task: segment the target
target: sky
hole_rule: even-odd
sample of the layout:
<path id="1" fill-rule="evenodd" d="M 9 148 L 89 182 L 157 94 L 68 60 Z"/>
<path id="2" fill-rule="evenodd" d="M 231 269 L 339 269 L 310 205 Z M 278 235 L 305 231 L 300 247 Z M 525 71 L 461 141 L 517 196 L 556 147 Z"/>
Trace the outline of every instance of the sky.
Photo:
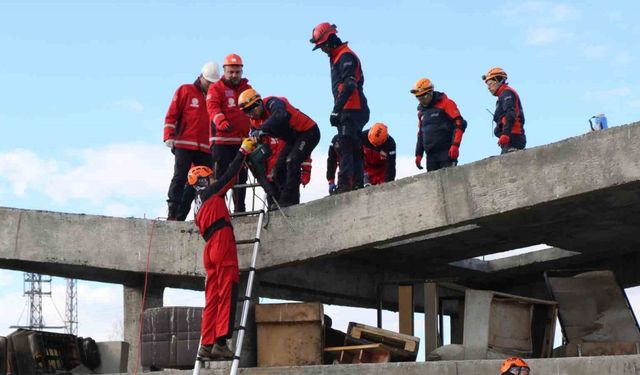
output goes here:
<path id="1" fill-rule="evenodd" d="M 490 67 L 501 66 L 509 75 L 510 85 L 519 92 L 526 118 L 528 148 L 587 133 L 589 117 L 604 112 L 611 127 L 640 120 L 640 77 L 638 69 L 640 30 L 638 1 L 393 1 L 328 1 L 318 2 L 296 1 L 62 1 L 0 0 L 0 131 L 0 206 L 125 217 L 166 217 L 166 193 L 172 172 L 173 157 L 162 141 L 164 117 L 176 87 L 194 81 L 206 61 L 220 62 L 227 53 L 237 53 L 245 60 L 244 74 L 260 94 L 283 96 L 317 122 L 323 135 L 315 151 L 311 184 L 301 191 L 305 202 L 326 195 L 325 162 L 327 146 L 335 131 L 327 122 L 332 106 L 328 58 L 320 50 L 311 52 L 311 28 L 324 21 L 337 24 L 339 35 L 360 57 L 365 78 L 365 91 L 371 110 L 371 123 L 384 122 L 398 145 L 398 177 L 419 173 L 413 163 L 416 128 L 416 100 L 408 91 L 420 77 L 430 77 L 436 88 L 455 101 L 468 124 L 460 151 L 460 165 L 499 154 L 487 109 L 494 110 L 495 101 L 480 78 Z M 117 338 L 121 331 L 121 287 L 80 281 L 80 333 L 99 339 Z M 22 273 L 0 270 L 0 307 L 0 336 L 11 331 L 5 327 L 16 322 L 22 308 Z M 191 303 L 202 298 L 198 293 L 186 302 L 181 291 L 169 290 L 165 296 L 165 304 Z M 64 281 L 57 281 L 53 290 L 58 309 L 64 311 Z M 46 321 L 57 326 L 55 308 L 45 307 Z"/>

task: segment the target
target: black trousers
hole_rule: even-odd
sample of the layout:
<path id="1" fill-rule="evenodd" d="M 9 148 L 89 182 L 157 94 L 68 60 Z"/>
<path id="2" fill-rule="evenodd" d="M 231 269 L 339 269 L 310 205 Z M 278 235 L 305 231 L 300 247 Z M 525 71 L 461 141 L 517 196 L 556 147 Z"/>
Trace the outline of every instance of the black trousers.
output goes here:
<path id="1" fill-rule="evenodd" d="M 361 135 L 363 129 L 369 119 L 369 112 L 346 112 L 342 115 L 340 127 L 338 125 L 338 139 L 336 151 L 340 159 L 340 167 L 338 173 L 338 191 L 347 191 L 356 188 L 362 187 L 364 171 Z"/>
<path id="2" fill-rule="evenodd" d="M 275 182 L 284 180 L 284 184 L 280 186 L 280 202 L 281 206 L 289 206 L 299 203 L 299 190 L 301 170 L 301 165 L 310 155 L 319 142 L 320 138 L 320 131 L 317 125 L 304 132 L 296 132 L 293 139 L 287 141 L 276 163 L 276 169 L 274 177 Z M 285 178 L 281 177 L 285 173 Z"/>
<path id="3" fill-rule="evenodd" d="M 213 145 L 212 150 L 212 156 L 211 154 L 215 169 L 215 177 L 220 178 L 226 171 L 228 167 L 235 157 L 239 149 L 240 145 L 233 144 L 235 145 Z M 240 189 L 233 189 L 232 195 L 234 204 L 234 212 L 245 212 L 246 210 L 245 204 L 246 188 Z M 243 166 L 238 176 L 237 184 L 246 184 L 248 177 L 248 172 L 247 167 Z"/>
<path id="4" fill-rule="evenodd" d="M 457 161 L 451 160 L 448 154 L 448 148 L 440 151 L 427 153 L 426 156 L 426 163 L 427 171 L 433 171 L 444 168 L 454 166 L 457 164 Z"/>
<path id="5" fill-rule="evenodd" d="M 168 192 L 168 202 L 170 207 L 169 218 L 182 221 L 185 220 L 190 210 L 192 201 L 195 197 L 195 189 L 190 186 L 186 185 L 188 172 L 192 165 L 197 166 L 201 165 L 204 166 L 212 167 L 211 156 L 207 153 L 194 150 L 175 148 L 174 151 L 175 158 L 174 165 L 174 171 Z"/>

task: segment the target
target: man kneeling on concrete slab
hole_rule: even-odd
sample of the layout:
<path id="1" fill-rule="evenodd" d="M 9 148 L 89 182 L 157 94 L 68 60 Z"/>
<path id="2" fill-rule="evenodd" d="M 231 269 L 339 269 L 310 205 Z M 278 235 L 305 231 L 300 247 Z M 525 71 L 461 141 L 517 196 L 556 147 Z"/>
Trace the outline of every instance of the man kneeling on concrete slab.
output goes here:
<path id="1" fill-rule="evenodd" d="M 502 365 L 500 369 L 500 375 L 530 375 L 530 370 L 529 365 L 522 359 L 518 357 L 513 357 L 505 360 Z"/>
<path id="2" fill-rule="evenodd" d="M 233 360 L 233 352 L 227 347 L 227 340 L 232 336 L 238 290 L 239 276 L 237 249 L 229 212 L 225 202 L 225 194 L 234 184 L 245 160 L 246 155 L 250 154 L 255 148 L 255 142 L 248 138 L 243 141 L 237 154 L 224 173 L 219 179 L 215 179 L 213 170 L 205 166 L 192 167 L 188 174 L 188 183 L 197 190 L 195 209 L 196 215 L 195 222 L 206 243 L 204 248 L 203 261 L 206 272 L 205 297 L 205 306 L 202 313 L 201 336 L 201 345 L 198 351 L 198 357 L 207 360 Z"/>

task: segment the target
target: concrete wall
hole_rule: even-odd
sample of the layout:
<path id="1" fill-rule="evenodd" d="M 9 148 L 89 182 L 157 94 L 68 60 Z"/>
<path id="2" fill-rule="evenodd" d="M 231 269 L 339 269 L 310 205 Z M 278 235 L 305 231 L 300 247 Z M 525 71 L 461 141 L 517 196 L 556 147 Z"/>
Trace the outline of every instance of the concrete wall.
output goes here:
<path id="1" fill-rule="evenodd" d="M 405 363 L 315 366 L 241 369 L 239 373 L 245 375 L 297 375 L 301 374 L 310 375 L 498 375 L 502 361 L 496 360 L 478 360 L 474 361 L 457 361 L 414 363 Z M 531 375 L 640 375 L 640 355 L 626 356 L 592 357 L 527 360 L 531 367 Z M 217 369 L 202 370 L 201 375 L 219 375 L 228 374 L 228 368 L 220 364 L 215 364 Z M 168 371 L 162 373 L 168 375 L 184 375 L 191 374 L 191 371 Z"/>

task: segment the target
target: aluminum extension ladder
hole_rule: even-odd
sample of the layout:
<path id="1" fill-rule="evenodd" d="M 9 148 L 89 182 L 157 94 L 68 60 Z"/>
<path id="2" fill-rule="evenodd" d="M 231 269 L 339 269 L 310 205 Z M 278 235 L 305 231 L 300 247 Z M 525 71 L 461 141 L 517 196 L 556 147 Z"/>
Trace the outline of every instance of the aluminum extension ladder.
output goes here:
<path id="1" fill-rule="evenodd" d="M 264 219 L 268 214 L 268 207 L 267 194 L 265 193 L 262 200 L 263 206 L 261 210 L 230 214 L 232 217 L 258 215 L 258 219 L 255 238 L 244 240 L 236 240 L 236 245 L 247 244 L 253 244 L 253 248 L 246 291 L 244 296 L 242 312 L 240 322 L 236 339 L 234 355 L 231 368 L 230 375 L 236 375 L 238 371 L 240 358 L 249 310 L 256 269 L 256 265 L 261 233 L 263 226 Z M 196 358 L 193 371 L 193 375 L 199 375 L 202 367 L 206 360 L 196 355 Z M 250 185 L 235 185 L 240 188 L 255 187 Z M 200 337 L 200 345 L 202 338 Z"/>

